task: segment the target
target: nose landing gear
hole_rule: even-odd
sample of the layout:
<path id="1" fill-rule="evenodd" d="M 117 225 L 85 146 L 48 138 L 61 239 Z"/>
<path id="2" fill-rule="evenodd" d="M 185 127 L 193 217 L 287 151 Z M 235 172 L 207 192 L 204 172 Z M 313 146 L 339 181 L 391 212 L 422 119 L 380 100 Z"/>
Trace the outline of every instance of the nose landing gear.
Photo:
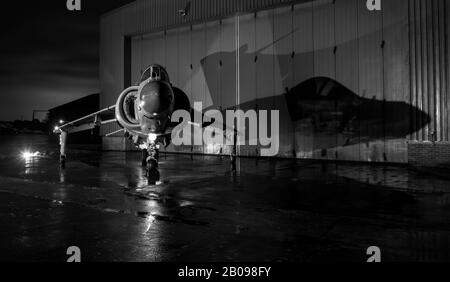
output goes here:
<path id="1" fill-rule="evenodd" d="M 158 164 L 159 154 L 158 149 L 156 143 L 153 141 L 149 143 L 145 154 L 143 154 L 143 158 L 146 154 L 146 157 L 145 161 L 147 169 L 146 174 L 149 186 L 150 185 L 155 185 L 160 179 L 160 174 L 158 170 Z M 144 163 L 144 158 L 143 161 Z"/>

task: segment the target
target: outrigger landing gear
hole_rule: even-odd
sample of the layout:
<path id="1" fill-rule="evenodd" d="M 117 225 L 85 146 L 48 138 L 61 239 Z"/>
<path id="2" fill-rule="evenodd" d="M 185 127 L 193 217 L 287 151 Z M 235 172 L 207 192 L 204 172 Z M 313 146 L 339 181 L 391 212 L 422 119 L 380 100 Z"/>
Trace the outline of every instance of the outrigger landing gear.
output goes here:
<path id="1" fill-rule="evenodd" d="M 149 142 L 147 150 L 147 155 L 148 155 L 146 159 L 147 171 L 147 175 L 148 183 L 151 185 L 157 184 L 155 183 L 160 180 L 160 174 L 158 170 L 158 164 L 159 154 L 157 146 L 155 142 Z"/>
<path id="2" fill-rule="evenodd" d="M 66 167 L 66 156 L 64 155 L 60 155 L 60 167 L 63 169 L 67 168 Z"/>
<path id="3" fill-rule="evenodd" d="M 67 168 L 66 167 L 66 147 L 67 137 L 68 133 L 66 131 L 57 129 L 59 130 L 60 136 L 60 167 L 63 169 Z"/>

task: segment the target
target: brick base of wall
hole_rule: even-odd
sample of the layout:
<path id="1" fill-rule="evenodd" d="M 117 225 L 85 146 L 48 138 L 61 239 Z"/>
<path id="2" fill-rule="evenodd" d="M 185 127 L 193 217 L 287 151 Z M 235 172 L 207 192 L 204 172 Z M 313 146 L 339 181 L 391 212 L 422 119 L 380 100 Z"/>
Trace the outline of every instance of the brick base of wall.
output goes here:
<path id="1" fill-rule="evenodd" d="M 450 168 L 450 142 L 438 142 L 434 143 L 430 142 L 421 142 L 409 141 L 407 146 L 408 156 L 408 163 L 413 166 L 422 167 L 435 167 Z M 123 151 L 138 150 L 133 146 L 131 142 L 121 137 L 103 137 L 103 150 Z"/>
<path id="2" fill-rule="evenodd" d="M 409 164 L 414 166 L 435 167 L 445 167 L 450 168 L 450 142 L 438 142 L 434 143 L 430 142 L 408 142 L 408 160 Z"/>

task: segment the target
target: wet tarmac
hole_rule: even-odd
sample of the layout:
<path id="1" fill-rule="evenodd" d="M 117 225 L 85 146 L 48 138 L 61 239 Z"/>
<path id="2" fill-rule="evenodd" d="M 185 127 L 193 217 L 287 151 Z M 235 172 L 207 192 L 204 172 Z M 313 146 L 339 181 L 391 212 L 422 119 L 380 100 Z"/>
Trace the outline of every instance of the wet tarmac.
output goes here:
<path id="1" fill-rule="evenodd" d="M 450 180 L 425 174 L 400 166 L 375 166 L 359 164 L 329 164 L 325 166 L 318 162 L 295 160 L 270 160 L 240 159 L 240 173 L 231 174 L 229 157 L 170 155 L 161 154 L 160 167 L 162 182 L 157 185 L 148 185 L 144 171 L 140 166 L 140 153 L 104 152 L 70 150 L 66 170 L 59 169 L 57 144 L 48 141 L 48 136 L 0 136 L 0 261 L 67 261 L 66 249 L 70 246 L 79 246 L 83 261 L 271 262 L 325 262 L 346 261 L 365 262 L 368 258 L 366 251 L 369 246 L 379 246 L 383 261 L 450 261 Z M 25 149 L 40 152 L 39 156 L 27 159 L 20 157 Z"/>

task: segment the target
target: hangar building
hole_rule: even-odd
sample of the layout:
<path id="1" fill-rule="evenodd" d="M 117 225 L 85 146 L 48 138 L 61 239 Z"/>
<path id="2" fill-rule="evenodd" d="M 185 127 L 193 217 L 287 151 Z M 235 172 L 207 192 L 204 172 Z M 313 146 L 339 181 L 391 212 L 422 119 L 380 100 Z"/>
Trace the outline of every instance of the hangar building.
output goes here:
<path id="1" fill-rule="evenodd" d="M 155 63 L 166 67 L 172 83 L 185 92 L 192 102 L 202 102 L 204 109 L 263 109 L 280 111 L 279 157 L 296 158 L 441 165 L 450 164 L 450 128 L 449 101 L 450 77 L 449 60 L 450 4 L 443 0 L 382 0 L 382 11 L 368 9 L 366 0 L 326 0 L 308 1 L 264 0 L 139 0 L 103 15 L 101 19 L 100 75 L 101 91 L 100 101 L 102 108 L 114 104 L 121 91 L 139 81 L 140 74 L 149 65 Z M 189 153 L 212 154 L 226 153 L 228 149 L 216 144 L 209 144 L 202 146 L 168 146 L 167 151 Z M 124 150 L 132 148 L 124 138 L 118 135 L 103 138 L 103 149 Z M 241 156 L 259 156 L 260 147 L 241 145 L 238 151 Z M 101 129 L 104 133 L 117 130 L 116 124 Z"/>

